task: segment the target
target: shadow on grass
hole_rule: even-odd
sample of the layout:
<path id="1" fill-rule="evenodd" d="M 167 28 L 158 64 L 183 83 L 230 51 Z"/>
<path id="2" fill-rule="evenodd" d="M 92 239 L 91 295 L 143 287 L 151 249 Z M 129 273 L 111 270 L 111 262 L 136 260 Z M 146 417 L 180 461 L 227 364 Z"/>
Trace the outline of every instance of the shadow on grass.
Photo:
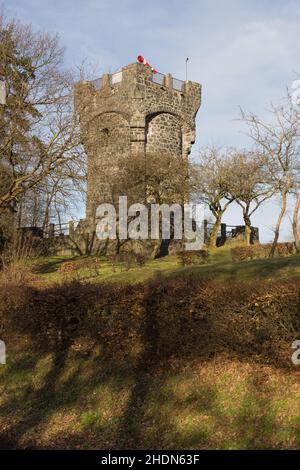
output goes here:
<path id="1" fill-rule="evenodd" d="M 73 257 L 69 257 L 66 256 L 62 257 L 55 257 L 55 259 L 50 259 L 52 260 L 47 261 L 47 259 L 43 259 L 42 262 L 37 263 L 34 270 L 35 274 L 49 274 L 53 273 L 57 271 L 60 265 L 67 261 L 72 261 L 76 259 L 78 259 L 79 258 L 75 256 Z"/>
<path id="2" fill-rule="evenodd" d="M 76 368 L 62 384 L 60 378 L 68 365 L 66 358 L 68 349 L 59 351 L 55 356 L 51 369 L 46 376 L 42 387 L 38 390 L 33 389 L 19 397 L 11 397 L 9 401 L 1 406 L 0 414 L 7 408 L 18 410 L 18 421 L 13 423 L 9 429 L 0 434 L 0 449 L 73 448 L 116 449 L 276 449 L 285 447 L 276 437 L 279 431 L 278 416 L 272 406 L 272 390 L 267 386 L 265 373 L 254 365 L 253 369 L 245 384 L 245 390 L 240 396 L 240 403 L 236 404 L 234 413 L 228 411 L 228 407 L 233 406 L 234 397 L 223 403 L 219 396 L 225 391 L 219 383 L 213 384 L 198 380 L 194 386 L 189 385 L 191 377 L 187 374 L 187 364 L 182 363 L 180 367 L 171 370 L 166 362 L 160 360 L 155 339 L 155 329 L 151 326 L 150 332 L 153 342 L 149 343 L 137 365 L 130 364 L 123 368 L 112 364 L 101 364 L 100 359 L 93 361 L 93 378 L 82 379 L 83 370 Z M 44 429 L 49 418 L 58 411 L 68 410 L 70 406 L 78 409 L 79 416 L 84 414 L 85 418 L 84 426 L 70 430 L 57 431 L 46 443 L 39 444 L 39 431 Z M 109 383 L 111 392 L 122 398 L 125 383 L 129 384 L 129 394 L 124 407 L 120 409 L 117 415 L 106 423 L 98 420 L 98 402 L 101 402 L 101 386 Z M 186 380 L 187 393 L 183 396 L 179 389 Z M 296 438 L 294 445 L 299 443 L 299 429 L 294 431 Z M 90 396 L 97 397 L 97 402 L 87 401 Z M 31 404 L 24 407 L 24 401 Z M 149 329 L 145 325 L 145 332 Z M 108 406 L 107 413 L 111 412 Z"/>
<path id="3" fill-rule="evenodd" d="M 41 421 L 47 417 L 48 412 L 55 408 L 56 398 L 56 393 L 55 389 L 57 380 L 64 367 L 68 349 L 67 344 L 66 346 L 59 349 L 54 356 L 53 365 L 44 380 L 44 384 L 37 392 L 32 386 L 22 390 L 21 398 L 15 397 L 8 402 L 4 403 L 0 408 L 0 414 L 3 414 L 7 408 L 11 410 L 15 408 L 20 410 L 13 428 L 8 431 L 8 436 L 2 436 L 7 442 L 10 448 L 22 448 L 24 444 L 21 442 L 23 435 L 36 427 Z M 13 364 L 8 372 L 22 368 L 23 358 Z M 32 356 L 30 363 L 32 368 L 37 364 L 38 357 L 35 357 L 35 362 Z M 35 448 L 35 443 L 25 445 L 28 448 Z M 25 402 L 28 406 L 23 406 Z"/>
<path id="4" fill-rule="evenodd" d="M 232 280 L 244 280 L 255 279 L 272 280 L 296 277 L 300 277 L 300 255 L 296 255 L 291 257 L 262 260 L 257 260 L 238 262 L 219 263 L 199 266 L 195 266 L 178 269 L 172 273 L 170 277 L 179 277 L 183 275 L 190 275 L 192 274 L 200 278 L 207 278 L 221 280 L 231 279 Z"/>
<path id="5" fill-rule="evenodd" d="M 24 354 L 7 367 L 6 378 L 0 375 L 4 386 L 8 384 L 11 392 L 1 399 L 0 414 L 7 419 L 7 424 L 0 436 L 0 446 L 7 448 L 78 448 L 118 449 L 269 448 L 280 448 L 283 444 L 276 436 L 278 432 L 277 415 L 272 406 L 272 390 L 268 386 L 264 372 L 259 370 L 263 360 L 253 355 L 250 346 L 242 351 L 229 339 L 226 345 L 222 331 L 214 326 L 214 315 L 209 322 L 203 314 L 207 308 L 202 292 L 210 291 L 213 286 L 204 282 L 200 286 L 191 279 L 182 284 L 157 282 L 157 285 L 119 289 L 80 285 L 61 286 L 41 292 L 27 290 L 24 304 L 21 308 L 20 329 L 25 335 L 30 329 L 33 343 L 40 334 L 44 348 L 34 354 Z M 252 361 L 255 366 L 245 385 L 245 392 L 240 394 L 240 401 L 230 414 L 226 406 L 234 400 L 229 395 L 224 406 L 220 397 L 222 390 L 221 384 L 197 381 L 197 388 L 190 388 L 184 373 L 189 363 L 206 364 L 214 361 L 214 356 L 224 350 L 239 359 L 242 368 L 243 362 Z M 76 339 L 81 339 L 81 323 L 68 332 L 67 314 L 79 304 L 79 317 L 91 321 L 98 315 L 98 322 L 83 332 L 88 339 L 95 342 L 100 351 L 92 357 L 78 354 L 78 363 L 72 369 L 68 361 L 70 355 L 76 356 L 73 349 Z M 59 430 L 44 443 L 40 443 L 40 431 L 57 412 L 65 413 L 75 407 L 79 416 L 85 416 L 82 424 L 70 430 Z M 55 348 L 51 349 L 52 359 L 40 385 L 36 385 L 29 371 L 37 369 L 43 351 L 47 353 L 47 338 L 50 330 L 56 333 Z M 32 330 L 32 305 L 36 306 L 39 315 L 43 320 L 40 327 Z M 106 385 L 117 403 L 111 405 L 103 390 Z M 20 383 L 16 393 L 11 377 L 19 375 Z M 185 394 L 179 393 L 180 386 L 187 381 Z M 170 379 L 176 376 L 175 386 L 170 386 Z M 115 304 L 122 305 L 121 309 L 114 313 Z M 43 323 L 49 321 L 49 328 L 42 329 Z M 227 301 L 231 308 L 233 304 L 231 295 Z M 200 311 L 193 309 L 193 302 L 200 307 Z M 23 312 L 28 304 L 28 318 Z M 236 299 L 244 298 L 238 291 Z M 293 433 L 294 442 L 300 439 Z"/>

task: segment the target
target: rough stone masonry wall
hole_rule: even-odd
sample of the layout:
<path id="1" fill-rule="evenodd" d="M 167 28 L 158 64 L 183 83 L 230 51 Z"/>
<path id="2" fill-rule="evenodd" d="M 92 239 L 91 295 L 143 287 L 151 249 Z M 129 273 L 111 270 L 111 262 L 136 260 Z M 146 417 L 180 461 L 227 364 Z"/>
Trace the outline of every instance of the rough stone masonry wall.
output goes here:
<path id="1" fill-rule="evenodd" d="M 113 173 L 117 171 L 115 164 L 117 159 L 121 154 L 124 158 L 130 154 L 130 128 L 128 122 L 119 114 L 113 112 L 104 114 L 95 118 L 91 127 L 91 134 L 88 138 L 91 140 L 90 149 L 88 152 L 88 215 L 89 219 L 95 212 L 97 206 L 101 201 L 114 203 L 111 182 L 113 178 Z"/>
<path id="2" fill-rule="evenodd" d="M 79 83 L 75 90 L 75 104 L 80 116 L 82 142 L 88 157 L 88 180 L 87 219 L 92 220 L 95 216 L 96 207 L 102 202 L 111 202 L 114 196 L 111 192 L 110 182 L 114 173 L 118 171 L 117 161 L 122 165 L 122 159 L 131 155 L 153 153 L 162 153 L 162 160 L 165 153 L 178 155 L 187 158 L 195 139 L 195 117 L 201 103 L 201 88 L 199 84 L 188 81 L 184 83 L 184 89 L 180 91 L 173 89 L 171 74 L 166 75 L 163 85 L 152 82 L 152 71 L 142 64 L 137 63 L 126 66 L 122 70 L 122 81 L 111 86 L 108 74 L 104 75 L 102 86 L 99 90 L 90 82 Z"/>
<path id="3" fill-rule="evenodd" d="M 162 113 L 150 118 L 146 128 L 146 153 L 157 153 L 162 155 L 166 153 L 177 155 L 182 155 L 182 134 L 181 123 L 177 117 L 166 113 Z"/>

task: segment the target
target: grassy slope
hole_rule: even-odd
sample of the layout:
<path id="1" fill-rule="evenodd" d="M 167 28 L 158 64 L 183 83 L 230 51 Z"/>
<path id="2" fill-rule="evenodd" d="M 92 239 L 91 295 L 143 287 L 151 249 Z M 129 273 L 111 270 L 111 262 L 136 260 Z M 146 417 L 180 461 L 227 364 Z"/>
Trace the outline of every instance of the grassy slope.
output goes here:
<path id="1" fill-rule="evenodd" d="M 1 414 L 0 423 L 6 439 L 12 446 L 46 448 L 94 448 L 203 449 L 300 448 L 300 391 L 299 376 L 258 364 L 243 362 L 233 358 L 220 357 L 213 360 L 165 367 L 161 365 L 153 370 L 136 375 L 130 367 L 121 369 L 115 363 L 108 369 L 102 365 L 100 354 L 95 351 L 89 354 L 74 352 L 64 361 L 55 364 L 55 358 L 50 354 L 38 356 L 23 351 L 15 356 L 6 368 L 0 368 Z"/>
<path id="2" fill-rule="evenodd" d="M 196 361 L 189 363 L 157 364 L 150 370 L 136 372 L 129 363 L 126 367 L 115 363 L 109 365 L 102 362 L 101 351 L 90 345 L 79 344 L 64 357 L 59 355 L 30 352 L 30 345 L 17 342 L 8 346 L 8 363 L 0 369 L 0 446 L 67 448 L 138 448 L 179 449 L 220 448 L 224 449 L 245 448 L 300 448 L 300 389 L 299 372 L 297 368 L 290 372 L 256 362 L 244 362 L 234 357 L 215 357 L 209 361 Z M 99 276 L 86 279 L 93 282 L 140 282 L 153 278 L 182 275 L 193 272 L 197 276 L 224 279 L 235 279 L 300 277 L 300 257 L 231 263 L 228 249 L 220 249 L 212 255 L 211 264 L 204 266 L 181 267 L 174 256 L 150 262 L 143 268 L 134 268 L 127 272 L 120 265 L 115 274 L 104 259 Z M 36 266 L 37 282 L 42 285 L 65 280 L 57 271 L 58 265 L 67 260 L 64 256 L 39 261 Z M 78 274 L 82 279 L 91 275 L 83 270 Z"/>
<path id="3" fill-rule="evenodd" d="M 230 252 L 228 247 L 222 247 L 212 253 L 210 261 L 207 265 L 192 266 L 182 267 L 178 261 L 176 256 L 170 256 L 155 260 L 148 261 L 144 267 L 133 267 L 127 272 L 124 266 L 120 265 L 116 266 L 116 272 L 113 272 L 111 265 L 106 259 L 103 259 L 100 271 L 98 276 L 86 270 L 82 269 L 75 273 L 67 275 L 60 274 L 57 270 L 62 263 L 66 261 L 79 259 L 80 258 L 60 257 L 54 257 L 38 260 L 35 270 L 39 281 L 48 283 L 64 281 L 69 276 L 92 282 L 104 282 L 132 283 L 143 282 L 153 279 L 175 276 L 194 275 L 201 278 L 206 278 L 208 277 L 216 279 L 247 280 L 255 278 L 267 279 L 271 280 L 296 277 L 300 277 L 300 256 L 295 256 L 284 258 L 279 258 L 263 260 L 256 260 L 245 262 L 231 262 Z"/>

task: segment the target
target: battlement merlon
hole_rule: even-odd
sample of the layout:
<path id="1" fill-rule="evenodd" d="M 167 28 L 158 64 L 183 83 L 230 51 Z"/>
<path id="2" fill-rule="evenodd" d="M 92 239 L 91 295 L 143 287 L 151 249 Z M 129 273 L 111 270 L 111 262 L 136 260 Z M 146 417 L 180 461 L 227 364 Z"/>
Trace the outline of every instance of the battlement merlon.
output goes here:
<path id="1" fill-rule="evenodd" d="M 147 123 L 153 116 L 164 113 L 175 116 L 182 126 L 183 155 L 188 155 L 195 140 L 195 117 L 201 103 L 201 85 L 191 81 L 183 81 L 173 78 L 171 74 L 164 75 L 160 73 L 153 74 L 151 68 L 139 63 L 134 63 L 123 67 L 121 71 L 111 75 L 105 74 L 99 79 L 87 82 L 79 82 L 75 88 L 75 105 L 80 116 L 82 140 L 83 144 L 89 146 L 89 142 L 92 131 L 94 119 L 107 113 L 116 113 L 125 118 L 131 128 L 130 136 L 132 151 L 137 152 L 143 151 L 145 147 L 145 139 Z"/>

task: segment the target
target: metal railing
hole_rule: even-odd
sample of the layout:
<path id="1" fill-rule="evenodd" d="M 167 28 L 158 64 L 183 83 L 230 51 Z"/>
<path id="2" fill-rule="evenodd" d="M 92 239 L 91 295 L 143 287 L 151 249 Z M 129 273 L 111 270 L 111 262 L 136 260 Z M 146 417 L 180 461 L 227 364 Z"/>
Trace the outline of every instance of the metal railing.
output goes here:
<path id="1" fill-rule="evenodd" d="M 166 76 L 162 73 L 158 72 L 152 74 L 151 79 L 152 82 L 158 84 L 156 85 L 165 86 L 166 84 Z M 110 85 L 115 85 L 123 81 L 123 74 L 121 69 L 119 72 L 109 74 L 109 81 Z M 173 90 L 184 92 L 184 86 L 185 82 L 176 78 L 172 78 L 172 86 Z M 96 90 L 100 90 L 103 86 L 103 76 L 89 82 L 94 86 Z"/>
<path id="2" fill-rule="evenodd" d="M 166 84 L 165 75 L 159 72 L 152 74 L 151 79 L 152 82 L 161 86 L 165 86 Z M 109 75 L 109 82 L 112 86 L 119 83 L 123 81 L 123 75 L 121 70 L 117 72 Z M 176 78 L 172 78 L 172 87 L 173 89 L 181 92 L 184 91 L 184 86 L 185 82 Z M 97 91 L 103 87 L 103 76 L 99 78 L 91 81 L 90 82 L 95 88 Z"/>
<path id="3" fill-rule="evenodd" d="M 58 237 L 64 235 L 70 235 L 73 230 L 77 230 L 76 229 L 81 221 L 69 221 L 71 222 L 66 222 L 58 224 L 50 223 L 44 230 L 44 238 L 49 238 Z"/>
<path id="4" fill-rule="evenodd" d="M 158 84 L 162 86 L 165 85 L 165 75 L 161 73 L 158 72 L 158 73 L 152 75 L 152 82 Z M 172 78 L 172 87 L 174 90 L 181 91 L 181 92 L 184 91 L 184 81 L 174 78 Z"/>
<path id="5" fill-rule="evenodd" d="M 152 82 L 160 85 L 164 85 L 165 81 L 165 75 L 161 73 L 157 72 L 157 73 L 152 75 Z"/>
<path id="6" fill-rule="evenodd" d="M 233 239 L 245 233 L 245 225 L 231 225 L 224 223 L 222 223 L 217 233 L 217 244 L 224 243 L 229 239 Z M 211 236 L 211 232 L 215 223 L 204 221 L 205 227 L 205 238 L 207 242 Z M 253 239 L 259 241 L 259 228 L 251 226 L 251 231 Z"/>
<path id="7" fill-rule="evenodd" d="M 90 83 L 94 86 L 96 90 L 101 89 L 103 85 L 103 79 L 102 77 L 91 81 Z"/>
<path id="8" fill-rule="evenodd" d="M 109 83 L 112 85 L 114 85 L 121 82 L 122 80 L 122 71 L 118 71 L 118 72 L 111 74 L 109 74 Z M 90 82 L 95 88 L 97 90 L 101 89 L 103 86 L 103 76 L 99 78 L 91 81 Z"/>
<path id="9" fill-rule="evenodd" d="M 118 83 L 122 81 L 122 71 L 120 71 L 113 74 L 110 74 L 110 83 L 113 85 Z"/>
<path id="10" fill-rule="evenodd" d="M 183 91 L 184 89 L 184 81 L 174 78 L 173 79 L 173 89 L 177 90 L 178 91 Z"/>

